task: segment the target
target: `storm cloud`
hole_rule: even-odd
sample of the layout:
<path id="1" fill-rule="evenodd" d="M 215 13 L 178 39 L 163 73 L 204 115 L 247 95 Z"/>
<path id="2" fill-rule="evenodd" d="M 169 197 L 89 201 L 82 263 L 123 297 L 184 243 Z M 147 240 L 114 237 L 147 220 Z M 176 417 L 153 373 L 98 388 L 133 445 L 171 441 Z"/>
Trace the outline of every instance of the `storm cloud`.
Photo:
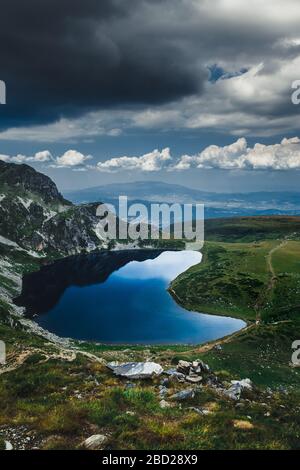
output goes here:
<path id="1" fill-rule="evenodd" d="M 171 5 L 169 1 L 119 0 L 42 0 L 27 0 L 23 2 L 16 0 L 5 0 L 1 2 L 0 27 L 1 78 L 6 82 L 8 92 L 7 107 L 1 110 L 2 126 L 14 125 L 29 123 L 49 122 L 62 116 L 74 116 L 92 109 L 121 105 L 162 103 L 201 91 L 203 80 L 207 78 L 208 72 L 196 63 L 192 63 L 183 40 L 177 40 L 176 33 L 156 22 L 160 12 L 166 14 Z"/>
<path id="2" fill-rule="evenodd" d="M 0 107 L 0 140 L 21 140 L 54 141 L 106 135 L 118 136 L 125 129 L 212 129 L 237 135 L 274 135 L 279 132 L 289 132 L 298 126 L 298 109 L 290 101 L 291 83 L 300 77 L 300 45 L 299 34 L 300 8 L 297 0 L 273 0 L 245 2 L 240 0 L 28 0 L 2 0 L 0 14 L 0 40 L 1 78 L 7 85 L 7 105 Z M 219 70 L 218 78 L 211 76 L 211 70 Z"/>

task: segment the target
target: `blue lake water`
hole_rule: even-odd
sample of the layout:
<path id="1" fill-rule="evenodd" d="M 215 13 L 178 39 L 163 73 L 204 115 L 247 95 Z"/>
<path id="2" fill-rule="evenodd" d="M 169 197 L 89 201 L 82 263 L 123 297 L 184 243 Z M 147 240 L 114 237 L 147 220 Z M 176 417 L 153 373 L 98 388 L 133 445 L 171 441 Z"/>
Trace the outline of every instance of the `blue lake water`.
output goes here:
<path id="1" fill-rule="evenodd" d="M 144 261 L 132 261 L 114 272 L 103 282 L 81 287 L 71 286 L 66 289 L 53 308 L 35 318 L 38 324 L 44 328 L 61 336 L 113 344 L 197 344 L 222 337 L 243 328 L 245 324 L 242 320 L 187 311 L 176 303 L 167 290 L 170 283 L 175 277 L 190 267 L 201 262 L 201 253 L 194 251 L 183 251 L 181 252 L 164 252 L 154 259 L 148 259 Z"/>

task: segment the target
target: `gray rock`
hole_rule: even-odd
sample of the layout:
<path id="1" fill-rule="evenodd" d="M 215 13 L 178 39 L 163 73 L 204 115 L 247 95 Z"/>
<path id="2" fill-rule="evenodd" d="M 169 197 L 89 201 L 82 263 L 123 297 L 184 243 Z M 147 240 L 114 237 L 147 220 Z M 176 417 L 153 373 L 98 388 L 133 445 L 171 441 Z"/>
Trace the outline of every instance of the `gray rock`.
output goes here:
<path id="1" fill-rule="evenodd" d="M 198 414 L 204 416 L 211 414 L 211 411 L 203 408 L 191 407 L 187 408 L 189 409 L 196 412 Z"/>
<path id="2" fill-rule="evenodd" d="M 188 382 L 193 383 L 198 383 L 202 381 L 202 376 L 198 375 L 194 375 L 190 374 L 192 375 L 186 376 L 185 380 Z"/>
<path id="3" fill-rule="evenodd" d="M 185 374 L 182 373 L 177 371 L 177 370 L 172 368 L 165 371 L 165 374 L 169 375 L 171 378 L 175 378 L 179 380 L 179 381 L 183 381 L 185 378 Z"/>
<path id="4" fill-rule="evenodd" d="M 212 375 L 206 380 L 206 384 L 212 388 L 214 388 L 215 389 L 220 387 L 220 382 L 216 376 Z"/>
<path id="5" fill-rule="evenodd" d="M 227 390 L 225 390 L 224 394 L 228 397 L 233 400 L 239 400 L 241 396 L 241 392 L 242 390 L 240 385 L 236 384 L 234 385 L 233 385 Z"/>
<path id="6" fill-rule="evenodd" d="M 168 393 L 168 389 L 167 388 L 163 386 L 159 386 L 159 391 L 160 389 L 159 393 L 161 397 L 162 395 L 162 397 L 166 395 Z"/>
<path id="7" fill-rule="evenodd" d="M 186 375 L 187 374 L 189 373 L 191 366 L 192 368 L 192 364 L 193 363 L 189 362 L 183 360 L 180 360 L 178 363 L 177 367 L 177 371 Z"/>
<path id="8" fill-rule="evenodd" d="M 97 435 L 93 435 L 86 439 L 82 444 L 83 447 L 89 450 L 101 450 L 107 441 L 107 436 L 99 434 L 95 434 Z"/>
<path id="9" fill-rule="evenodd" d="M 4 441 L 5 443 L 5 450 L 13 450 L 13 448 L 12 444 L 8 441 Z"/>
<path id="10" fill-rule="evenodd" d="M 206 372 L 206 373 L 210 371 L 210 367 L 207 364 L 200 360 L 198 360 L 198 367 L 200 367 L 202 372 Z"/>
<path id="11" fill-rule="evenodd" d="M 238 384 L 243 388 L 241 389 L 245 389 L 252 390 L 253 389 L 253 385 L 252 381 L 248 378 L 237 381 L 231 381 L 232 384 Z"/>
<path id="12" fill-rule="evenodd" d="M 183 401 L 189 399 L 191 399 L 195 397 L 195 390 L 193 389 L 185 389 L 171 396 L 171 399 L 178 401 Z"/>
<path id="13" fill-rule="evenodd" d="M 225 391 L 225 395 L 234 400 L 239 400 L 241 397 L 242 392 L 245 390 L 250 390 L 250 391 L 254 388 L 250 379 L 242 379 L 244 380 L 236 381 L 231 381 L 231 385 L 229 389 Z"/>
<path id="14" fill-rule="evenodd" d="M 107 364 L 107 367 L 113 371 L 115 375 L 126 377 L 132 379 L 151 378 L 151 377 L 160 375 L 163 371 L 163 368 L 159 364 L 152 362 L 136 362 L 124 363 L 112 362 Z"/>
<path id="15" fill-rule="evenodd" d="M 160 383 L 161 383 L 162 386 L 167 387 L 169 384 L 169 379 L 167 378 L 163 378 L 165 379 L 162 379 Z"/>

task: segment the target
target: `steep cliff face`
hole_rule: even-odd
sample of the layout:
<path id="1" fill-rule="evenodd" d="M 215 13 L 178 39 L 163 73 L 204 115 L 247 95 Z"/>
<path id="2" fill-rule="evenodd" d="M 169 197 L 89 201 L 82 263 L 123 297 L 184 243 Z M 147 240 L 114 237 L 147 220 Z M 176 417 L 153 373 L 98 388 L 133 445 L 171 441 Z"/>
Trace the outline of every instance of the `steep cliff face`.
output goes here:
<path id="1" fill-rule="evenodd" d="M 33 193 L 41 198 L 46 203 L 66 204 L 70 205 L 71 203 L 65 200 L 58 190 L 54 182 L 47 176 L 38 172 L 33 168 L 25 164 L 21 164 L 21 165 L 0 161 L 0 188 L 6 188 L 8 191 L 25 192 Z"/>
<path id="2" fill-rule="evenodd" d="M 44 222 L 40 235 L 40 243 L 48 250 L 58 250 L 64 253 L 71 254 L 75 254 L 84 251 L 90 252 L 98 248 L 105 246 L 103 239 L 98 234 L 97 227 L 99 223 L 99 219 L 96 215 L 97 203 L 70 207 L 62 212 L 58 213 Z"/>
<path id="3" fill-rule="evenodd" d="M 48 177 L 38 172 L 29 166 L 7 163 L 0 161 L 0 243 L 8 243 L 13 242 L 21 248 L 38 252 L 49 255 L 53 252 L 64 255 L 79 253 L 83 251 L 91 251 L 103 246 L 103 241 L 97 234 L 97 225 L 100 221 L 96 216 L 96 210 L 97 204 L 91 204 L 76 206 L 63 198 L 53 181 Z"/>

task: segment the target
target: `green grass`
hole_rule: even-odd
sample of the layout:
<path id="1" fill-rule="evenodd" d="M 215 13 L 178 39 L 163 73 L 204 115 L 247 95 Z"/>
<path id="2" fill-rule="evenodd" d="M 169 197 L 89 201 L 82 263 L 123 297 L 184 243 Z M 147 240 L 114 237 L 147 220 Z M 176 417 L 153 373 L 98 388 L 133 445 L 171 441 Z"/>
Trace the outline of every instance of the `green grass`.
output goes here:
<path id="1" fill-rule="evenodd" d="M 294 340 L 300 338 L 300 320 L 280 323 L 255 326 L 250 330 L 237 336 L 234 340 L 222 345 L 222 351 L 211 350 L 203 355 L 203 359 L 209 363 L 213 370 L 220 371 L 224 371 L 238 378 L 242 375 L 251 379 L 254 383 L 263 387 L 277 387 L 282 386 L 294 388 L 299 388 L 300 384 L 300 370 L 290 366 L 292 352 L 291 345 Z"/>
<path id="2" fill-rule="evenodd" d="M 20 368 L 1 376 L 0 387 L 1 410 L 0 415 L 0 427 L 8 424 L 15 427 L 22 425 L 34 430 L 42 440 L 41 449 L 77 449 L 85 438 L 94 433 L 103 433 L 109 436 L 108 447 L 112 449 L 244 449 L 248 448 L 269 449 L 299 448 L 300 422 L 297 417 L 299 381 L 297 369 L 291 369 L 288 364 L 290 357 L 290 338 L 300 333 L 300 326 L 296 331 L 289 322 L 276 325 L 264 325 L 242 334 L 232 342 L 224 345 L 222 351 L 210 351 L 201 355 L 197 349 L 187 348 L 183 352 L 170 348 L 157 351 L 157 361 L 165 366 L 177 363 L 180 358 L 194 359 L 201 356 L 223 380 L 249 376 L 261 389 L 262 396 L 258 395 L 253 401 L 245 403 L 242 409 L 236 408 L 234 403 L 219 396 L 211 389 L 205 387 L 196 394 L 195 398 L 184 403 L 181 408 L 160 409 L 158 387 L 159 379 L 137 381 L 134 389 L 126 389 L 126 380 L 119 380 L 105 367 L 79 355 L 75 361 L 53 360 L 43 363 L 44 357 L 33 352 Z M 278 387 L 280 385 L 288 386 L 291 390 L 289 396 L 275 394 L 269 401 L 266 397 L 264 390 L 266 386 Z M 204 407 L 213 410 L 210 416 L 200 416 L 190 410 L 189 406 Z M 235 421 L 249 422 L 249 415 L 254 429 L 247 430 L 234 428 Z M 131 349 L 126 353 L 121 349 L 119 354 L 130 354 L 127 360 L 138 360 L 142 351 Z M 117 357 L 118 351 L 106 349 L 97 352 L 103 357 L 110 358 L 112 353 Z M 187 386 L 174 382 L 170 387 L 169 395 Z M 53 349 L 49 346 L 43 345 L 45 354 Z M 23 343 L 20 338 L 14 344 L 15 348 Z M 267 409 L 262 403 L 267 401 Z M 268 410 L 270 417 L 264 416 Z"/>
<path id="3" fill-rule="evenodd" d="M 300 273 L 300 243 L 296 241 L 288 241 L 288 243 L 274 253 L 273 258 L 273 264 L 276 272 L 281 273 L 289 273 L 299 275 Z"/>
<path id="4" fill-rule="evenodd" d="M 209 219 L 205 221 L 205 241 L 241 242 L 246 243 L 263 240 L 274 240 L 281 239 L 287 236 L 291 239 L 300 240 L 300 217 L 294 216 L 262 216 L 260 217 L 241 217 L 221 219 Z"/>
<path id="5" fill-rule="evenodd" d="M 263 286 L 267 283 L 269 275 L 266 263 L 266 257 L 269 251 L 277 243 L 272 241 L 267 241 L 259 243 L 246 244 L 238 243 L 226 243 L 206 242 L 203 249 L 203 261 L 176 278 L 171 285 L 171 289 L 175 291 L 176 296 L 182 304 L 189 309 L 201 312 L 232 316 L 251 321 L 256 319 L 256 311 L 255 307 L 261 293 Z"/>
<path id="6" fill-rule="evenodd" d="M 300 305 L 300 241 L 286 241 L 284 246 L 280 247 L 280 241 L 274 240 L 268 240 L 262 242 L 242 243 L 206 242 L 203 251 L 203 262 L 193 267 L 181 275 L 172 282 L 171 287 L 180 303 L 191 310 L 202 312 L 238 317 L 248 321 L 254 321 L 258 313 L 265 322 L 290 319 L 298 316 L 297 310 Z M 275 247 L 280 248 L 271 256 L 276 278 L 271 289 L 269 285 L 272 276 L 267 260 L 268 255 Z"/>
<path id="7" fill-rule="evenodd" d="M 171 288 L 175 291 L 175 295 L 183 305 L 193 310 L 215 314 L 222 314 L 241 318 L 253 324 L 252 328 L 233 337 L 231 341 L 224 342 L 222 351 L 218 352 L 213 349 L 204 355 L 204 359 L 215 369 L 223 370 L 238 377 L 242 376 L 251 378 L 254 382 L 263 386 L 276 386 L 283 385 L 300 386 L 300 372 L 290 366 L 292 342 L 300 337 L 300 317 L 299 313 L 300 299 L 300 241 L 282 240 L 266 240 L 262 242 L 242 243 L 206 242 L 203 251 L 204 255 L 202 263 L 193 267 L 173 281 Z M 275 275 L 269 270 L 268 255 L 270 256 Z M 192 359 L 198 355 L 196 350 L 194 354 L 184 355 Z M 254 325 L 256 319 L 260 319 L 260 324 Z M 270 251 L 278 247 L 275 251 L 270 255 Z"/>

